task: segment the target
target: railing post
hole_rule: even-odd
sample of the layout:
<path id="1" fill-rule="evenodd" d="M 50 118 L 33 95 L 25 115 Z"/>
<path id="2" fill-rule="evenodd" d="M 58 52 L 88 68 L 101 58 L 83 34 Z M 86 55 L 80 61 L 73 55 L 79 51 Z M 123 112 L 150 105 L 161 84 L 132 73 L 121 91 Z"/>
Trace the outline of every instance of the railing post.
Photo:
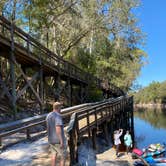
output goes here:
<path id="1" fill-rule="evenodd" d="M 96 135 L 97 129 L 95 127 L 92 131 L 92 146 L 95 151 L 97 149 L 96 140 Z"/>
<path id="2" fill-rule="evenodd" d="M 83 88 L 83 84 L 80 84 L 80 97 L 79 95 L 80 99 L 80 103 L 83 103 L 84 101 L 84 95 L 83 97 L 84 92 Z"/>
<path id="3" fill-rule="evenodd" d="M 30 134 L 30 130 L 29 127 L 26 131 L 26 135 L 27 139 L 30 139 L 31 138 Z"/>
<path id="4" fill-rule="evenodd" d="M 95 109 L 95 120 L 96 128 L 98 128 L 97 115 L 97 109 Z"/>
<path id="5" fill-rule="evenodd" d="M 90 140 L 91 136 L 90 128 L 89 115 L 89 110 L 87 110 L 87 120 L 88 132 L 88 137 Z"/>
<path id="6" fill-rule="evenodd" d="M 40 79 L 40 83 L 39 88 L 40 86 L 40 90 L 39 94 L 40 92 L 40 96 L 42 103 L 41 105 L 40 103 L 40 108 L 41 112 L 40 110 L 41 114 L 42 114 L 44 110 L 44 85 L 43 72 L 42 66 L 40 66 L 40 75 L 39 73 Z"/>
<path id="7" fill-rule="evenodd" d="M 75 113 L 73 113 L 70 120 L 68 129 L 67 130 L 68 135 L 69 133 L 69 138 L 68 142 L 70 154 L 70 166 L 72 166 L 77 163 L 77 131 L 78 133 L 77 129 L 77 125 L 78 127 L 77 122 L 77 114 Z"/>
<path id="8" fill-rule="evenodd" d="M 104 131 L 105 139 L 108 146 L 109 144 L 109 136 L 108 131 L 107 122 L 105 122 L 103 126 L 104 128 L 103 127 Z"/>
<path id="9" fill-rule="evenodd" d="M 72 106 L 72 84 L 69 76 L 67 79 L 67 84 L 66 82 L 67 86 L 67 104 L 70 106 Z"/>
<path id="10" fill-rule="evenodd" d="M 70 166 L 73 166 L 76 162 L 76 158 L 75 143 L 76 142 L 75 139 L 74 133 L 75 132 L 71 131 L 67 134 L 69 134 L 69 138 L 68 142 L 70 154 Z"/>
<path id="11" fill-rule="evenodd" d="M 131 103 L 130 102 L 131 107 L 130 112 L 131 110 L 131 125 L 132 137 L 134 143 L 135 141 L 134 128 L 134 117 L 133 113 L 134 109 L 133 104 L 133 97 L 134 96 L 130 97 Z"/>
<path id="12" fill-rule="evenodd" d="M 0 150 L 2 147 L 2 137 L 0 137 Z"/>
<path id="13" fill-rule="evenodd" d="M 14 24 L 12 21 L 11 26 L 11 33 L 10 31 L 11 35 L 10 33 L 11 37 L 11 43 L 10 58 L 10 71 L 12 86 L 12 103 L 14 119 L 16 119 L 17 110 L 16 105 L 16 85 L 15 70 L 15 63 L 14 65 L 15 61 L 14 50 L 15 50 L 14 43 Z"/>

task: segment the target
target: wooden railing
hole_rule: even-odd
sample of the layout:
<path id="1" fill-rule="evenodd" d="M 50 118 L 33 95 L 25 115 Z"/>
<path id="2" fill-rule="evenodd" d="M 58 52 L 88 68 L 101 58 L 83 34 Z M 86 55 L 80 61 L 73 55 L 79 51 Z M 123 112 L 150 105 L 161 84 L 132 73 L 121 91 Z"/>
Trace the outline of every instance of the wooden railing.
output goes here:
<path id="1" fill-rule="evenodd" d="M 42 114 L 44 115 L 40 115 L 16 121 L 0 125 L 0 146 L 2 146 L 2 138 L 19 132 L 24 131 L 25 131 L 26 137 L 28 139 L 30 139 L 31 138 L 30 131 L 31 128 L 36 126 L 38 125 L 42 125 L 46 124 L 46 121 L 45 121 L 47 114 Z M 88 104 L 83 104 L 76 106 L 75 106 L 68 108 L 62 109 L 62 116 L 65 123 L 65 125 L 67 125 L 70 119 L 72 113 L 76 111 L 81 111 L 82 109 L 93 105 L 93 103 L 86 103 Z"/>
<path id="2" fill-rule="evenodd" d="M 68 129 L 69 141 L 70 157 L 71 165 L 73 165 L 76 163 L 77 159 L 77 144 L 82 136 L 87 133 L 89 135 L 94 128 L 96 128 L 103 123 L 103 122 L 112 120 L 112 116 L 119 114 L 124 111 L 128 111 L 129 108 L 132 112 L 133 101 L 133 97 L 120 97 L 118 98 L 113 100 L 107 101 L 104 103 L 99 104 L 80 112 L 75 112 L 72 116 L 69 125 Z"/>
<path id="3" fill-rule="evenodd" d="M 59 56 L 58 56 L 54 53 L 45 47 L 37 41 L 32 37 L 19 28 L 2 16 L 0 16 L 0 38 L 9 41 L 9 48 L 11 45 L 11 48 L 13 52 L 15 48 L 20 48 L 20 49 L 25 51 L 29 57 L 32 57 L 41 64 L 51 67 L 58 72 L 80 81 L 87 83 L 87 81 L 93 79 L 98 85 L 101 81 L 89 73 L 87 73 L 76 66 L 66 61 Z"/>
<path id="4" fill-rule="evenodd" d="M 62 116 L 66 127 L 68 125 L 67 131 L 69 137 L 68 142 L 70 153 L 70 164 L 73 165 L 77 162 L 77 144 L 81 139 L 81 138 L 84 134 L 88 134 L 90 138 L 91 133 L 93 133 L 93 129 L 97 129 L 101 124 L 114 120 L 113 117 L 116 118 L 117 114 L 119 117 L 119 115 L 123 116 L 125 112 L 132 112 L 133 110 L 133 97 L 123 96 L 124 97 L 119 97 L 114 99 L 110 99 L 99 102 L 93 103 L 88 103 L 68 108 L 62 109 Z M 30 130 L 31 128 L 40 125 L 46 124 L 45 119 L 47 114 L 43 114 L 45 115 L 41 115 L 30 118 L 24 119 L 9 123 L 0 125 L 0 144 L 1 150 L 3 147 L 2 142 L 2 138 L 16 133 L 21 131 L 25 131 L 25 132 L 27 139 L 31 139 Z"/>
<path id="5" fill-rule="evenodd" d="M 16 121 L 0 125 L 0 147 L 3 148 L 2 142 L 2 138 L 19 132 L 24 131 L 26 135 L 26 138 L 29 139 L 31 138 L 30 129 L 38 125 L 42 125 L 46 124 L 46 121 L 45 121 L 47 114 L 42 114 L 44 115 L 40 115 Z M 69 122 L 72 114 L 75 112 L 77 112 L 82 111 L 88 107 L 89 108 L 95 105 L 101 104 L 102 103 L 106 101 L 99 101 L 101 102 L 92 103 L 88 103 L 75 106 L 63 109 L 61 110 L 62 114 L 63 120 L 65 124 L 65 126 L 68 125 Z"/>

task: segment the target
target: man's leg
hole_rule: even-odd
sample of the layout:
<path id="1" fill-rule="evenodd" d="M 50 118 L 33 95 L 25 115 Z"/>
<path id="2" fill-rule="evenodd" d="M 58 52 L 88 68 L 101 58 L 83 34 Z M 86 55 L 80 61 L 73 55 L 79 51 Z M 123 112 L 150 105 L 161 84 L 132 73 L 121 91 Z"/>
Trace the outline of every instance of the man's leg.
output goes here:
<path id="1" fill-rule="evenodd" d="M 54 144 L 50 144 L 51 156 L 51 166 L 56 166 L 57 153 L 58 153 L 56 149 L 56 145 Z"/>
<path id="2" fill-rule="evenodd" d="M 116 146 L 116 156 L 118 157 L 119 148 L 119 144 L 117 145 Z"/>
<path id="3" fill-rule="evenodd" d="M 60 166 L 65 166 L 65 159 L 61 158 L 60 161 Z"/>
<path id="4" fill-rule="evenodd" d="M 62 149 L 60 149 L 60 166 L 65 166 L 65 163 L 67 155 L 67 148 L 65 147 Z"/>
<path id="5" fill-rule="evenodd" d="M 56 158 L 57 158 L 56 154 L 52 154 L 51 157 L 51 166 L 56 166 Z"/>

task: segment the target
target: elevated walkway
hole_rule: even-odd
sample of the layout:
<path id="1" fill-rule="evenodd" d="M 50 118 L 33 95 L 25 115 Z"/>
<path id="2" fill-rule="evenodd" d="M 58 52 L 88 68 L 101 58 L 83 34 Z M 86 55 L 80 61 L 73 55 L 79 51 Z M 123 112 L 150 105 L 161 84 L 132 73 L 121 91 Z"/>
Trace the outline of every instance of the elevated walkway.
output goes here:
<path id="1" fill-rule="evenodd" d="M 92 75 L 89 74 L 80 69 L 74 65 L 64 60 L 60 57 L 56 55 L 33 38 L 29 35 L 19 28 L 17 27 L 6 19 L 4 17 L 0 16 L 0 56 L 2 56 L 8 59 L 10 59 L 12 50 L 15 56 L 15 60 L 20 64 L 25 67 L 31 67 L 33 68 L 38 66 L 42 66 L 43 70 L 43 74 L 47 76 L 54 75 L 58 73 L 65 79 L 70 76 L 72 80 L 73 81 L 78 82 L 82 82 L 87 83 L 87 82 Z"/>

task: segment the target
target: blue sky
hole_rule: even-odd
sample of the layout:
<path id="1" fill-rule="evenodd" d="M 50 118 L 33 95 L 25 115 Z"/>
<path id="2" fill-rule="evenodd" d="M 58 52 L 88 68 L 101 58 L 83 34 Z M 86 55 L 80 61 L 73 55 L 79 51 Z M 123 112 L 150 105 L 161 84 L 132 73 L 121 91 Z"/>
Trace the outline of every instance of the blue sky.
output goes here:
<path id="1" fill-rule="evenodd" d="M 148 64 L 144 67 L 142 68 L 141 73 L 137 80 L 138 83 L 143 86 L 146 86 L 153 81 L 157 81 L 161 82 L 166 80 L 166 28 L 166 0 L 143 0 L 140 2 L 142 2 L 141 6 L 137 11 L 137 16 L 139 19 L 139 26 L 140 24 L 142 30 L 146 33 L 147 37 L 146 38 L 146 44 L 143 49 L 148 55 Z"/>

